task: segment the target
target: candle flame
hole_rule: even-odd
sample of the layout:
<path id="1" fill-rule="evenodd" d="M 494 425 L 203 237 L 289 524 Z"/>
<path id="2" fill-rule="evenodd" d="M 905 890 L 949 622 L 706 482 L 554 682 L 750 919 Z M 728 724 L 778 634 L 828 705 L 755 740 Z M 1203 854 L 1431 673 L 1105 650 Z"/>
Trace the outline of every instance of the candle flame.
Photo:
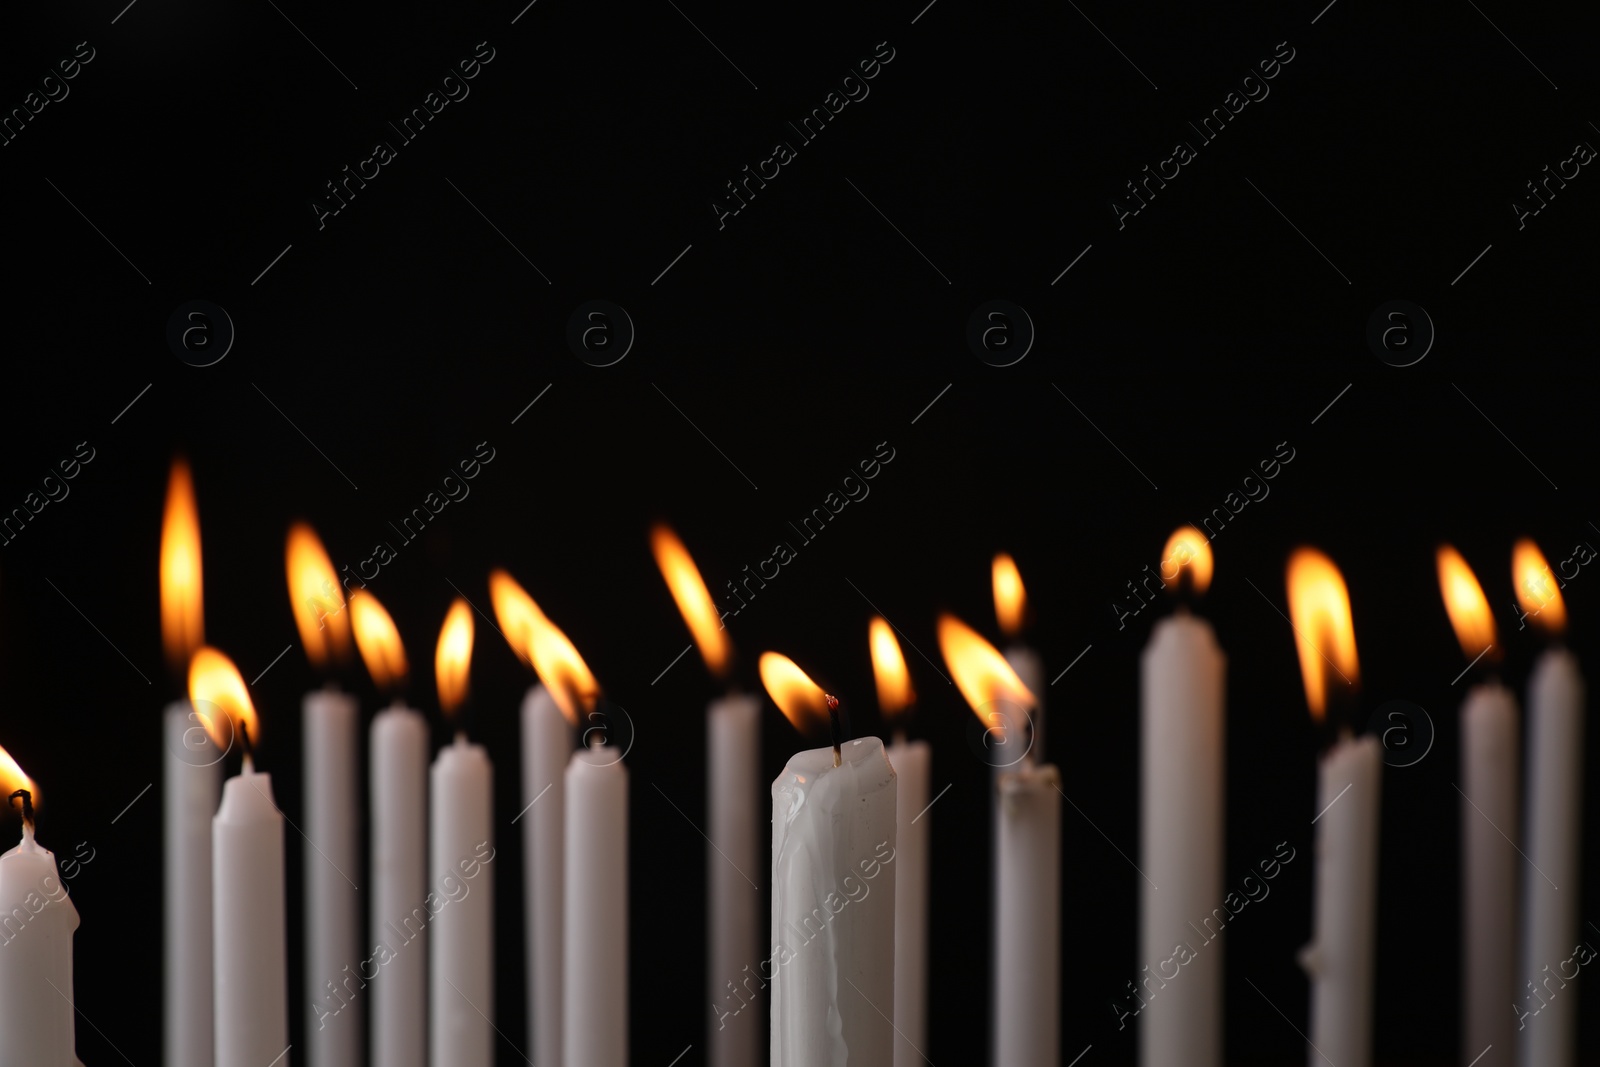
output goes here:
<path id="1" fill-rule="evenodd" d="M 1453 546 L 1444 543 L 1436 552 L 1437 570 L 1442 595 L 1447 614 L 1465 655 L 1475 661 L 1493 646 L 1496 634 L 1491 609 L 1478 581 L 1467 562 Z M 1489 658 L 1499 660 L 1497 652 Z"/>
<path id="2" fill-rule="evenodd" d="M 164 651 L 174 671 L 182 670 L 192 653 L 203 644 L 202 568 L 197 506 L 190 468 L 184 459 L 176 458 L 171 468 L 163 521 L 159 563 L 161 623 Z"/>
<path id="3" fill-rule="evenodd" d="M 1522 609 L 1547 635 L 1558 636 L 1564 631 L 1566 623 L 1566 611 L 1558 584 L 1540 550 L 1532 539 L 1522 538 L 1514 544 L 1512 567 L 1517 600 Z"/>
<path id="4" fill-rule="evenodd" d="M 938 638 L 942 653 L 956 686 L 969 706 L 991 733 L 1005 734 L 1008 716 L 1020 717 L 1037 705 L 1037 699 L 1027 688 L 1004 657 L 979 634 L 954 616 L 946 613 L 938 618 Z"/>
<path id="5" fill-rule="evenodd" d="M 345 610 L 346 604 L 336 571 L 318 536 L 307 523 L 297 522 L 290 527 L 286 547 L 286 565 L 291 605 L 305 651 L 313 666 L 324 669 L 333 661 L 343 662 L 348 658 L 351 640 L 350 619 Z"/>
<path id="6" fill-rule="evenodd" d="M 532 598 L 507 572 L 497 569 L 490 574 L 491 595 L 500 627 L 517 655 L 535 671 L 568 721 L 576 726 L 581 711 L 592 710 L 600 695 L 598 683 L 571 641 L 543 612 Z"/>
<path id="7" fill-rule="evenodd" d="M 195 714 L 218 749 L 225 752 L 230 748 L 235 729 L 242 730 L 252 742 L 259 738 L 258 717 L 241 674 L 230 658 L 215 648 L 204 646 L 195 652 L 190 662 L 188 685 L 190 700 Z"/>
<path id="8" fill-rule="evenodd" d="M 827 694 L 802 669 L 786 656 L 773 652 L 765 652 L 759 657 L 758 670 L 764 687 L 770 697 L 794 727 L 803 734 L 810 734 L 820 722 L 827 722 L 829 711 Z"/>
<path id="9" fill-rule="evenodd" d="M 1006 553 L 999 553 L 994 558 L 992 565 L 992 582 L 997 620 L 1001 632 L 1008 637 L 1016 637 L 1023 628 L 1027 604 L 1025 591 L 1019 570 L 1012 556 Z"/>
<path id="10" fill-rule="evenodd" d="M 1359 674 L 1350 602 L 1345 582 L 1338 568 L 1326 555 L 1312 548 L 1300 548 L 1293 553 L 1288 563 L 1287 580 L 1291 622 L 1295 635 L 1308 704 L 1313 720 L 1320 723 L 1324 718 L 1335 675 L 1345 684 L 1353 686 Z"/>
<path id="11" fill-rule="evenodd" d="M 453 716 L 465 702 L 468 692 L 470 661 L 474 637 L 474 623 L 470 606 L 464 598 L 458 597 L 452 602 L 441 630 L 436 649 L 436 683 L 441 709 L 446 716 Z"/>
<path id="12" fill-rule="evenodd" d="M 543 619 L 543 613 L 519 583 L 504 570 L 496 568 L 488 575 L 492 605 L 500 630 L 515 654 L 526 666 L 533 667 L 530 653 L 531 641 L 537 619 Z"/>
<path id="13" fill-rule="evenodd" d="M 1205 534 L 1190 524 L 1175 530 L 1166 544 L 1160 569 L 1160 579 L 1177 587 L 1187 578 L 1195 595 L 1203 594 L 1210 585 L 1214 563 L 1212 550 Z"/>
<path id="14" fill-rule="evenodd" d="M 651 531 L 651 545 L 659 568 L 710 672 L 719 677 L 726 673 L 731 657 L 731 645 L 708 589 L 691 556 L 677 535 L 666 525 L 658 524 Z"/>
<path id="15" fill-rule="evenodd" d="M 39 806 L 40 798 L 37 786 L 25 773 L 15 760 L 4 748 L 0 746 L 0 798 L 9 797 L 18 790 L 28 790 L 31 795 L 31 804 L 36 810 Z M 15 808 L 15 802 L 8 802 L 8 806 Z"/>
<path id="16" fill-rule="evenodd" d="M 356 590 L 349 599 L 353 636 L 361 656 L 375 684 L 381 689 L 395 688 L 403 684 L 408 674 L 408 665 L 403 644 L 391 616 L 376 598 L 364 590 Z"/>
<path id="17" fill-rule="evenodd" d="M 916 699 L 904 656 L 890 624 L 880 616 L 874 616 L 869 627 L 869 641 L 880 710 L 887 716 L 896 716 L 906 711 Z"/>

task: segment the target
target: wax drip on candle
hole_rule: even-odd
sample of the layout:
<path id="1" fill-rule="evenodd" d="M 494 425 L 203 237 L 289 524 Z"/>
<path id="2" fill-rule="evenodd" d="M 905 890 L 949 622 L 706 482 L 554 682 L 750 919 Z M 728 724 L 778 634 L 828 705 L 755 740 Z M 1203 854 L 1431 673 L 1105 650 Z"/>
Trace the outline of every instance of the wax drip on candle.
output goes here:
<path id="1" fill-rule="evenodd" d="M 842 760 L 841 747 L 844 741 L 848 740 L 848 722 L 841 726 L 840 707 L 841 703 L 838 697 L 831 694 L 825 694 L 825 699 L 828 709 L 833 752 L 833 765 L 837 767 L 841 766 Z"/>
<path id="2" fill-rule="evenodd" d="M 26 789 L 18 789 L 9 796 L 8 803 L 21 798 L 21 811 L 25 834 L 30 836 L 34 826 L 34 813 L 30 791 Z"/>

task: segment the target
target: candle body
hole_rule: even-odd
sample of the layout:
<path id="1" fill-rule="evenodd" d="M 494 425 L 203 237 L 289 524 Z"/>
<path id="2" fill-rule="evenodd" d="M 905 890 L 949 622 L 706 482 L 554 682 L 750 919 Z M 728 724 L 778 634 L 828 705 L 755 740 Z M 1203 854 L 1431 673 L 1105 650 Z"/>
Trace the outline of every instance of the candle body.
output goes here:
<path id="1" fill-rule="evenodd" d="M 841 767 L 834 767 L 831 747 L 795 754 L 772 785 L 772 957 L 766 965 L 771 972 L 772 1005 L 770 1067 L 836 1067 L 891 1064 L 893 1057 L 894 957 L 896 853 L 896 776 L 879 739 L 869 737 L 843 743 Z"/>
<path id="2" fill-rule="evenodd" d="M 214 1024 L 216 1067 L 256 1067 L 272 1063 L 288 1049 L 287 975 L 283 817 L 273 801 L 270 775 L 252 771 L 247 762 L 245 770 L 224 782 L 222 800 L 213 821 Z M 288 1067 L 291 1056 L 278 1061 Z"/>
<path id="3" fill-rule="evenodd" d="M 707 1037 L 708 1067 L 756 1067 L 765 1020 L 761 995 L 766 983 L 755 970 L 765 954 L 760 952 L 758 923 L 759 889 L 752 885 L 764 871 L 759 854 L 761 828 L 758 821 L 760 778 L 760 702 L 751 695 L 731 695 L 711 703 L 707 721 L 707 871 L 708 987 L 712 1016 Z"/>
<path id="4" fill-rule="evenodd" d="M 519 815 L 524 843 L 524 890 L 529 1043 L 536 1064 L 560 1064 L 562 1059 L 563 966 L 563 934 L 565 771 L 573 745 L 573 729 L 543 684 L 530 687 L 522 705 L 521 718 L 523 812 Z"/>
<path id="5" fill-rule="evenodd" d="M 1565 649 L 1552 649 L 1541 655 L 1528 684 L 1529 752 L 1525 841 L 1528 862 L 1523 871 L 1522 956 L 1516 978 L 1515 1014 L 1520 1018 L 1518 1057 L 1524 1067 L 1571 1067 L 1575 1058 L 1578 995 L 1562 965 L 1572 957 L 1579 938 L 1580 862 L 1580 823 L 1583 795 L 1583 685 L 1575 657 Z"/>
<path id="6" fill-rule="evenodd" d="M 421 713 L 397 705 L 376 715 L 370 728 L 371 866 L 372 890 L 371 941 L 389 949 L 372 980 L 371 1046 L 373 1063 L 382 1067 L 425 1067 L 427 1047 L 427 930 L 432 917 L 426 906 L 428 866 L 427 842 L 429 729 Z"/>
<path id="7" fill-rule="evenodd" d="M 894 1067 L 917 1067 L 924 1062 L 921 1050 L 926 1048 L 929 831 L 932 820 L 928 808 L 931 752 L 927 742 L 898 740 L 888 749 L 888 757 L 896 775 L 896 842 L 894 1011 Z"/>
<path id="8" fill-rule="evenodd" d="M 1005 650 L 1004 657 L 1018 677 L 1035 699 L 1035 706 L 1032 712 L 1031 743 L 1028 753 L 1037 765 L 1045 762 L 1045 697 L 1046 684 L 1042 660 L 1034 650 L 1026 646 L 1016 645 Z"/>
<path id="9" fill-rule="evenodd" d="M 1055 766 L 1023 764 L 1000 774 L 996 782 L 998 797 L 994 810 L 997 872 L 994 928 L 996 932 L 992 1064 L 996 1067 L 1055 1067 L 1059 1064 L 1060 976 L 1060 778 Z"/>
<path id="10" fill-rule="evenodd" d="M 216 814 L 221 788 L 222 754 L 210 740 L 188 701 L 170 703 L 164 713 L 163 807 L 163 877 L 164 937 L 163 1003 L 165 1067 L 211 1067 L 214 1055 L 213 1015 L 211 1005 L 213 976 L 212 879 L 212 817 Z"/>
<path id="11" fill-rule="evenodd" d="M 1157 978 L 1158 988 L 1147 987 L 1147 1005 L 1140 1013 L 1140 1063 L 1145 1067 L 1218 1067 L 1222 1056 L 1222 949 L 1212 911 L 1223 904 L 1225 722 L 1224 717 L 1225 660 L 1209 624 L 1185 611 L 1157 622 L 1141 661 L 1141 918 L 1138 962 Z M 1186 960 L 1176 976 L 1167 980 L 1161 965 L 1177 954 Z"/>
<path id="12" fill-rule="evenodd" d="M 0 1067 L 82 1067 L 75 1054 L 72 960 L 73 934 L 79 924 L 78 913 L 59 878 L 53 853 L 35 843 L 32 828 L 25 828 L 22 843 L 0 856 Z"/>
<path id="13" fill-rule="evenodd" d="M 355 697 L 330 688 L 307 693 L 302 706 L 302 746 L 304 825 L 302 857 L 305 900 L 304 982 L 307 997 L 306 1058 L 309 1067 L 349 1067 L 361 1061 L 363 998 L 359 993 L 359 967 L 365 956 L 360 950 L 360 895 L 355 880 L 359 873 L 357 736 L 358 712 Z"/>
<path id="14" fill-rule="evenodd" d="M 492 767 L 484 748 L 460 736 L 441 750 L 432 767 L 430 778 L 430 911 L 436 906 L 429 943 L 429 1067 L 491 1067 L 494 1061 L 493 910 L 493 877 L 472 880 L 485 849 L 492 848 Z"/>
<path id="15" fill-rule="evenodd" d="M 1371 1024 L 1381 767 L 1380 745 L 1375 737 L 1339 740 L 1322 758 L 1319 769 L 1318 814 L 1315 821 L 1314 943 L 1303 952 L 1302 961 L 1312 981 L 1308 1062 L 1313 1067 L 1327 1059 L 1343 1067 L 1369 1067 L 1371 1060 Z"/>
<path id="16" fill-rule="evenodd" d="M 1463 960 L 1463 1060 L 1482 1055 L 1477 1067 L 1509 1067 L 1515 1060 L 1514 1018 L 1505 1006 L 1515 1003 L 1516 876 L 1520 859 L 1510 835 L 1517 833 L 1518 713 L 1512 693 L 1497 683 L 1474 686 L 1462 707 L 1461 800 Z"/>
<path id="17" fill-rule="evenodd" d="M 628 825 L 628 777 L 617 748 L 599 746 L 574 752 L 566 771 L 564 1012 L 563 1029 L 565 1067 L 626 1067 L 628 1060 L 628 898 L 627 875 Z"/>

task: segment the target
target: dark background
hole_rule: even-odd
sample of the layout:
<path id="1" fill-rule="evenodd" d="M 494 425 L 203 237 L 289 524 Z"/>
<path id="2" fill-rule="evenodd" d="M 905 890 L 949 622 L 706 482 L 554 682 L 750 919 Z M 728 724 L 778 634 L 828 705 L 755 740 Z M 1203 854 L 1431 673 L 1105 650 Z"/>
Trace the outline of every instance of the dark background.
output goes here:
<path id="1" fill-rule="evenodd" d="M 631 1043 L 636 1064 L 700 1063 L 705 1031 L 703 838 L 662 797 L 703 818 L 703 704 L 717 691 L 692 653 L 658 677 L 689 640 L 646 548 L 652 519 L 674 523 L 715 588 L 761 558 L 880 441 L 896 450 L 864 501 L 851 505 L 730 624 L 746 686 L 764 648 L 793 654 L 851 701 L 860 730 L 877 730 L 865 636 L 872 601 L 902 629 L 921 701 L 912 731 L 934 743 L 933 878 L 929 1057 L 938 1063 L 981 1063 L 985 1051 L 987 770 L 967 749 L 968 712 L 932 665 L 935 612 L 948 608 L 994 636 L 987 564 L 1000 548 L 1017 555 L 1036 613 L 1028 639 L 1045 657 L 1049 687 L 1050 753 L 1063 772 L 1063 1062 L 1132 1063 L 1136 1046 L 1110 1007 L 1136 970 L 1137 847 L 1137 658 L 1159 605 L 1119 625 L 1110 606 L 1181 521 L 1200 519 L 1285 441 L 1296 458 L 1216 539 L 1217 582 L 1203 605 L 1229 655 L 1228 885 L 1287 840 L 1304 855 L 1227 932 L 1227 1052 L 1237 1065 L 1302 1061 L 1307 987 L 1293 956 L 1308 938 L 1315 748 L 1283 607 L 1287 552 L 1314 542 L 1341 564 L 1352 591 L 1366 707 L 1407 698 L 1430 714 L 1438 741 L 1420 764 L 1384 773 L 1376 1043 L 1379 1064 L 1459 1064 L 1457 708 L 1468 680 L 1436 593 L 1432 551 L 1442 538 L 1459 545 L 1486 584 L 1518 689 L 1538 645 L 1515 625 L 1508 559 L 1516 535 L 1536 536 L 1554 565 L 1595 537 L 1590 249 L 1600 198 L 1588 166 L 1519 231 L 1511 201 L 1579 141 L 1597 142 L 1592 26 L 1568 9 L 1460 3 L 1129 7 L 1002 4 L 786 5 L 758 19 L 731 3 L 401 5 L 325 12 L 292 3 L 96 2 L 9 11 L 0 38 L 0 106 L 12 108 L 83 39 L 96 56 L 0 155 L 7 255 L 0 284 L 10 336 L 0 506 L 9 511 L 84 440 L 96 457 L 0 554 L 0 741 L 42 785 L 41 840 L 65 857 L 82 840 L 96 853 L 75 879 L 80 1054 L 89 1063 L 160 1060 L 160 708 L 178 690 L 161 665 L 155 578 L 162 494 L 174 451 L 192 456 L 203 515 L 207 635 L 252 678 L 293 645 L 253 689 L 278 800 L 299 821 L 298 700 L 317 681 L 298 646 L 280 569 L 286 523 L 305 516 L 352 568 L 481 441 L 496 459 L 370 586 L 397 618 L 418 671 L 413 695 L 435 720 L 430 652 L 455 585 L 487 611 L 486 571 L 507 565 L 568 634 L 633 721 Z M 524 1049 L 516 706 L 530 677 L 483 624 L 473 662 L 475 729 L 497 760 L 498 1021 Z M 720 232 L 710 203 L 883 40 L 896 52 L 869 88 Z M 308 205 L 484 39 L 495 60 L 323 230 Z M 596 297 L 625 306 L 639 335 L 626 359 L 603 370 L 576 359 L 563 338 L 572 309 Z M 986 367 L 964 341 L 968 314 L 994 297 L 1025 306 L 1039 336 L 1018 365 Z M 1368 315 L 1392 298 L 1423 305 L 1439 336 L 1420 364 L 1389 367 L 1365 343 Z M 224 306 L 238 338 L 215 367 L 189 367 L 165 343 L 167 317 L 192 298 Z M 1211 145 L 1189 128 L 1284 40 L 1296 55 Z M 1110 200 L 1184 138 L 1199 155 L 1119 232 Z M 1596 671 L 1600 582 L 1586 567 L 1565 591 L 1579 659 Z M 1589 783 L 1583 920 L 1600 923 L 1599 789 Z M 1600 1063 L 1600 984 L 1581 982 L 1584 1063 Z M 763 776 L 804 742 L 768 707 Z M 291 891 L 291 1033 L 302 1044 L 298 894 Z"/>

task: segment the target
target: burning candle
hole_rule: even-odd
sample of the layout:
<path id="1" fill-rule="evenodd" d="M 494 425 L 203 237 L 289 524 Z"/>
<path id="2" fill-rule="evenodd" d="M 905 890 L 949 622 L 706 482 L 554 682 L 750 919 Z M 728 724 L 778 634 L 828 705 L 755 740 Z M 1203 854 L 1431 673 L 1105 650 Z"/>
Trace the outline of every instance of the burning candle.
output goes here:
<path id="1" fill-rule="evenodd" d="M 928 807 L 931 750 L 925 740 L 908 741 L 904 730 L 916 698 L 903 654 L 888 621 L 876 615 L 869 625 L 869 643 L 880 712 L 893 724 L 893 740 L 887 755 L 897 777 L 896 832 L 894 1023 L 894 1067 L 920 1067 L 926 1043 L 929 836 L 931 823 Z"/>
<path id="2" fill-rule="evenodd" d="M 566 770 L 565 877 L 565 954 L 566 978 L 563 1012 L 564 1064 L 568 1067 L 625 1067 L 628 1062 L 628 775 L 616 746 L 600 740 L 605 728 L 591 727 L 590 745 L 573 754 Z"/>
<path id="3" fill-rule="evenodd" d="M 1540 655 L 1527 686 L 1529 760 L 1525 801 L 1525 838 L 1528 863 L 1523 872 L 1522 955 L 1517 975 L 1518 1061 L 1523 1067 L 1572 1067 L 1576 1051 L 1577 996 L 1562 969 L 1578 940 L 1581 856 L 1580 824 L 1583 798 L 1583 682 L 1575 656 L 1555 643 Z M 1523 539 L 1513 547 L 1513 573 L 1521 611 L 1554 643 L 1565 630 L 1565 605 L 1542 554 L 1531 540 Z"/>
<path id="4" fill-rule="evenodd" d="M 1463 1057 L 1480 1056 L 1479 1067 L 1510 1067 L 1515 1057 L 1513 1020 L 1505 1005 L 1515 1002 L 1516 873 L 1518 860 L 1515 843 L 1506 835 L 1517 833 L 1518 713 L 1513 694 L 1492 678 L 1472 686 L 1462 705 L 1460 833 L 1462 851 Z M 1499 662 L 1492 612 L 1474 573 L 1454 547 L 1443 545 L 1437 551 L 1437 568 L 1444 605 L 1465 657 L 1471 662 Z"/>
<path id="5" fill-rule="evenodd" d="M 212 823 L 221 791 L 221 756 L 186 697 L 168 705 L 164 714 L 163 798 L 163 1031 L 165 1067 L 213 1067 L 212 965 Z M 187 462 L 179 458 L 172 465 L 165 507 L 159 561 L 161 622 L 164 650 L 174 676 L 182 680 L 191 656 L 203 643 L 202 573 L 199 528 L 193 483 Z"/>
<path id="6" fill-rule="evenodd" d="M 1312 720 L 1337 737 L 1320 762 L 1315 838 L 1314 941 L 1301 952 L 1301 962 L 1312 982 L 1308 1063 L 1314 1067 L 1325 1059 L 1344 1067 L 1368 1067 L 1370 1062 L 1381 753 L 1376 737 L 1351 737 L 1355 687 L 1359 674 L 1350 603 L 1344 579 L 1332 561 L 1315 549 L 1301 548 L 1290 557 L 1287 577 L 1290 614 Z M 1329 703 L 1335 703 L 1341 715 L 1328 716 Z"/>
<path id="7" fill-rule="evenodd" d="M 75 1018 L 73 976 L 73 937 L 80 918 L 60 879 L 53 852 L 36 843 L 33 802 L 38 789 L 4 749 L 0 747 L 0 794 L 8 797 L 7 808 L 21 811 L 23 830 L 20 844 L 0 856 L 0 987 L 0 1067 L 82 1067 L 75 1054 Z"/>
<path id="8" fill-rule="evenodd" d="M 770 968 L 772 993 L 770 1060 L 772 1067 L 805 1067 L 847 1063 L 892 1064 L 895 954 L 896 776 L 879 738 L 843 739 L 837 699 L 826 694 L 789 658 L 768 651 L 759 658 L 759 670 L 766 691 L 794 726 L 804 732 L 826 717 L 833 725 L 833 745 L 794 754 L 772 786 L 772 956 L 763 966 Z"/>
<path id="9" fill-rule="evenodd" d="M 453 742 L 440 750 L 430 773 L 430 901 L 438 901 L 429 947 L 429 1067 L 490 1067 L 494 1056 L 493 909 L 491 876 L 467 885 L 462 876 L 478 872 L 481 849 L 492 846 L 492 765 L 483 747 L 469 742 L 464 730 L 458 729 Z M 474 628 L 471 607 L 458 597 L 449 608 L 435 651 L 436 682 L 441 710 L 448 718 L 459 714 L 467 698 Z"/>
<path id="10" fill-rule="evenodd" d="M 711 702 L 707 712 L 706 780 L 707 800 L 707 979 L 712 1018 L 707 1026 L 708 1067 L 753 1067 L 759 1061 L 763 1016 L 761 1001 L 766 982 L 750 972 L 760 958 L 758 920 L 759 890 L 752 884 L 764 874 L 759 860 L 760 704 L 754 696 L 733 691 Z M 705 583 L 686 548 L 668 527 L 657 525 L 651 535 L 653 554 L 710 673 L 726 678 L 732 663 L 732 646 Z"/>
<path id="11" fill-rule="evenodd" d="M 992 586 L 999 632 L 1011 642 L 1003 654 L 1025 688 L 1035 695 L 1036 705 L 1033 711 L 1031 753 L 1037 762 L 1045 758 L 1045 708 L 1043 696 L 1046 687 L 1043 663 L 1037 652 L 1020 641 L 1027 618 L 1029 604 L 1019 570 L 1012 556 L 1006 553 L 998 553 L 992 563 Z"/>
<path id="12" fill-rule="evenodd" d="M 360 950 L 360 896 L 354 878 L 359 871 L 358 790 L 358 710 L 354 696 L 341 692 L 331 677 L 324 688 L 306 693 L 302 707 L 304 936 L 304 979 L 307 996 L 306 1037 L 308 1067 L 344 1067 L 361 1061 L 363 1001 L 350 977 L 364 956 Z M 334 662 L 348 659 L 351 642 L 350 619 L 336 571 L 314 530 L 302 522 L 289 529 L 286 546 L 286 567 L 291 606 L 305 652 L 313 667 L 325 674 Z"/>
<path id="13" fill-rule="evenodd" d="M 1193 957 L 1185 963 L 1180 977 L 1149 992 L 1149 1007 L 1141 1012 L 1140 1062 L 1145 1067 L 1215 1067 L 1222 1062 L 1222 949 L 1204 940 L 1193 946 L 1197 919 L 1202 921 L 1223 901 L 1225 720 L 1224 689 L 1226 663 L 1211 626 L 1184 606 L 1156 624 L 1141 660 L 1141 872 L 1140 962 L 1159 972 L 1157 961 L 1169 959 L 1181 947 Z M 1204 593 L 1211 580 L 1213 560 L 1208 538 L 1194 527 L 1182 527 L 1170 537 L 1162 556 L 1160 579 L 1179 592 Z"/>
<path id="14" fill-rule="evenodd" d="M 429 729 L 423 717 L 400 698 L 409 671 L 403 645 L 390 615 L 370 593 L 357 589 L 349 600 L 353 637 L 377 688 L 396 694 L 393 705 L 375 716 L 369 731 L 371 844 L 370 930 L 374 953 L 386 948 L 371 982 L 373 1009 L 370 1022 L 372 1061 L 385 1067 L 425 1067 L 427 1047 L 427 842 Z"/>
<path id="15" fill-rule="evenodd" d="M 1060 778 L 1057 767 L 1035 763 L 1028 734 L 1036 699 L 997 650 L 974 631 L 951 615 L 942 615 L 937 626 L 941 650 L 955 684 L 984 727 L 991 751 L 1021 754 L 995 775 L 994 836 L 995 877 L 991 1063 L 1013 1067 L 1055 1067 L 1059 1063 L 1060 963 Z"/>
<path id="16" fill-rule="evenodd" d="M 251 751 L 259 739 L 258 718 L 241 675 L 227 655 L 204 646 L 195 652 L 189 670 L 190 700 L 218 748 L 226 752 L 237 738 L 243 753 L 241 773 L 226 780 L 212 827 L 214 954 L 213 1010 L 216 1067 L 255 1067 L 273 1063 L 288 1051 L 287 972 L 283 817 L 273 800 L 270 775 L 255 770 Z"/>

